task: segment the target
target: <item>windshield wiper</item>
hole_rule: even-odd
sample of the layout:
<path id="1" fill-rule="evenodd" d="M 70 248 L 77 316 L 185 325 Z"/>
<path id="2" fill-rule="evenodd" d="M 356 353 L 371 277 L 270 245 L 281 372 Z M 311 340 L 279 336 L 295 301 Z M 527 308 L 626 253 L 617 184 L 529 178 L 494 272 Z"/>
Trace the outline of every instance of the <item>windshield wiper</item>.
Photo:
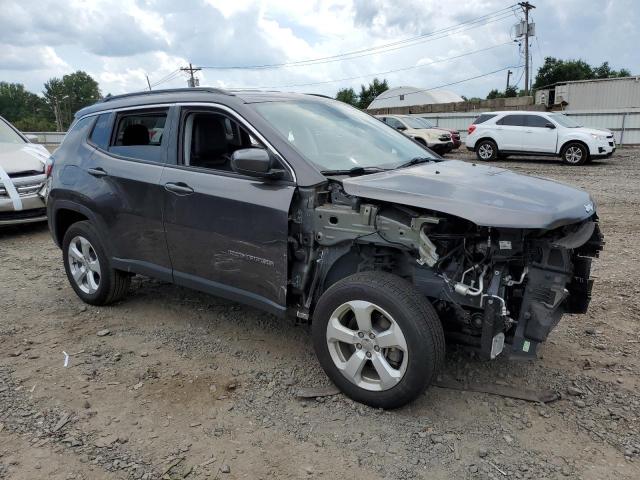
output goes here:
<path id="1" fill-rule="evenodd" d="M 359 166 L 349 169 L 321 170 L 322 175 L 347 175 L 354 176 L 361 175 L 369 173 L 375 173 L 384 171 L 388 170 L 380 167 L 366 167 Z"/>
<path id="2" fill-rule="evenodd" d="M 423 163 L 428 163 L 435 160 L 435 159 L 427 157 L 414 157 L 409 161 L 405 163 L 401 164 L 394 168 L 396 168 L 396 169 L 409 167 L 415 165 Z"/>

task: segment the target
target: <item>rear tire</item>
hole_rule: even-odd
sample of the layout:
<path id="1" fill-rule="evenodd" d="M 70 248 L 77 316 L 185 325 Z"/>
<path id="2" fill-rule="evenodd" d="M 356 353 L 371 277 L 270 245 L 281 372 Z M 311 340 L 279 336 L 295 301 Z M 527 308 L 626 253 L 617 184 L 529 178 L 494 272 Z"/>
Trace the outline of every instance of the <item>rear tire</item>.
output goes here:
<path id="1" fill-rule="evenodd" d="M 314 313 L 312 326 L 314 349 L 321 365 L 329 377 L 340 390 L 354 400 L 376 408 L 392 409 L 402 406 L 420 396 L 433 380 L 443 364 L 445 349 L 444 333 L 439 319 L 430 302 L 407 281 L 393 274 L 378 271 L 353 274 L 335 283 L 319 299 Z"/>
<path id="2" fill-rule="evenodd" d="M 69 281 L 76 294 L 86 303 L 93 305 L 105 305 L 118 301 L 126 294 L 130 284 L 130 274 L 112 268 L 104 247 L 96 231 L 89 221 L 82 221 L 72 224 L 64 235 L 62 246 L 64 267 Z"/>
<path id="3" fill-rule="evenodd" d="M 571 142 L 564 146 L 561 155 L 563 163 L 573 166 L 577 166 L 582 165 L 589 161 L 589 153 L 587 148 L 584 144 L 577 142 Z"/>
<path id="4" fill-rule="evenodd" d="M 481 140 L 476 146 L 476 152 L 477 158 L 481 161 L 495 161 L 498 157 L 499 153 L 497 145 L 494 141 L 490 140 Z"/>

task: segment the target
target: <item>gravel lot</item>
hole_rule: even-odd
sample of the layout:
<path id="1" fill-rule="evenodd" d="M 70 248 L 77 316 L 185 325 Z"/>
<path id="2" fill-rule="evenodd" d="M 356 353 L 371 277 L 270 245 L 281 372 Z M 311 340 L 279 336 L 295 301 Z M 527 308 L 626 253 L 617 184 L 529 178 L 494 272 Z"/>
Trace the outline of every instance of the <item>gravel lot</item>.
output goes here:
<path id="1" fill-rule="evenodd" d="M 283 478 L 488 479 L 523 478 L 640 479 L 640 288 L 636 280 L 640 267 L 640 149 L 621 149 L 613 158 L 580 168 L 567 167 L 553 160 L 511 159 L 498 164 L 521 172 L 558 179 L 589 190 L 596 198 L 607 245 L 595 268 L 597 279 L 589 314 L 565 317 L 542 350 L 543 357 L 535 362 L 484 361 L 450 346 L 444 374 L 462 381 L 479 381 L 536 389 L 549 388 L 561 394 L 561 400 L 545 405 L 483 394 L 432 387 L 415 404 L 387 413 L 356 404 L 341 395 L 301 401 L 294 394 L 298 387 L 328 385 L 313 355 L 308 327 L 291 324 L 237 304 L 136 276 L 129 296 L 122 303 L 102 309 L 83 305 L 66 283 L 59 250 L 53 245 L 45 225 L 0 229 L 0 478 L 31 479 Z M 63 367 L 64 351 L 70 355 L 68 368 Z M 473 160 L 466 152 L 448 155 Z"/>

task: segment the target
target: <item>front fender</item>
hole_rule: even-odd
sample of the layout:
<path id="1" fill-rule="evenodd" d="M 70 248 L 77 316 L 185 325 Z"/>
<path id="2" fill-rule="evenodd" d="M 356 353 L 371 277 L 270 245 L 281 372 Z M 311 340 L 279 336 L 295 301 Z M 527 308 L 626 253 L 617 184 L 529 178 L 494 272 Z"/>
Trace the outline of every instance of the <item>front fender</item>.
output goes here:
<path id="1" fill-rule="evenodd" d="M 590 134 L 579 133 L 575 133 L 570 135 L 565 135 L 559 136 L 558 141 L 558 145 L 557 154 L 561 154 L 563 149 L 566 144 L 572 141 L 577 141 L 582 143 L 586 145 L 589 151 L 589 154 L 593 154 L 598 151 L 596 141 Z"/>

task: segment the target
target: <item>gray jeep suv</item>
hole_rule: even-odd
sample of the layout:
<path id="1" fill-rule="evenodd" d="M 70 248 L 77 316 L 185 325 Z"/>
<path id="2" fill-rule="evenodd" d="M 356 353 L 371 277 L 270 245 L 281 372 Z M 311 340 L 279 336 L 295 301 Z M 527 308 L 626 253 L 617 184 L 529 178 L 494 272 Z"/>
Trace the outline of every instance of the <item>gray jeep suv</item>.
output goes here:
<path id="1" fill-rule="evenodd" d="M 502 355 L 531 359 L 563 313 L 585 313 L 592 289 L 591 262 L 604 245 L 593 202 L 587 192 L 551 181 L 519 175 L 500 168 L 442 159 L 393 128 L 350 106 L 321 96 L 195 88 L 114 96 L 78 112 L 74 124 L 54 156 L 49 180 L 48 219 L 53 238 L 62 249 L 64 266 L 72 288 L 87 304 L 102 305 L 123 298 L 133 274 L 146 275 L 238 301 L 282 317 L 289 314 L 312 324 L 312 340 L 319 361 L 332 381 L 351 398 L 375 407 L 394 408 L 413 400 L 430 384 L 444 360 L 445 339 L 474 349 L 487 359 Z"/>

